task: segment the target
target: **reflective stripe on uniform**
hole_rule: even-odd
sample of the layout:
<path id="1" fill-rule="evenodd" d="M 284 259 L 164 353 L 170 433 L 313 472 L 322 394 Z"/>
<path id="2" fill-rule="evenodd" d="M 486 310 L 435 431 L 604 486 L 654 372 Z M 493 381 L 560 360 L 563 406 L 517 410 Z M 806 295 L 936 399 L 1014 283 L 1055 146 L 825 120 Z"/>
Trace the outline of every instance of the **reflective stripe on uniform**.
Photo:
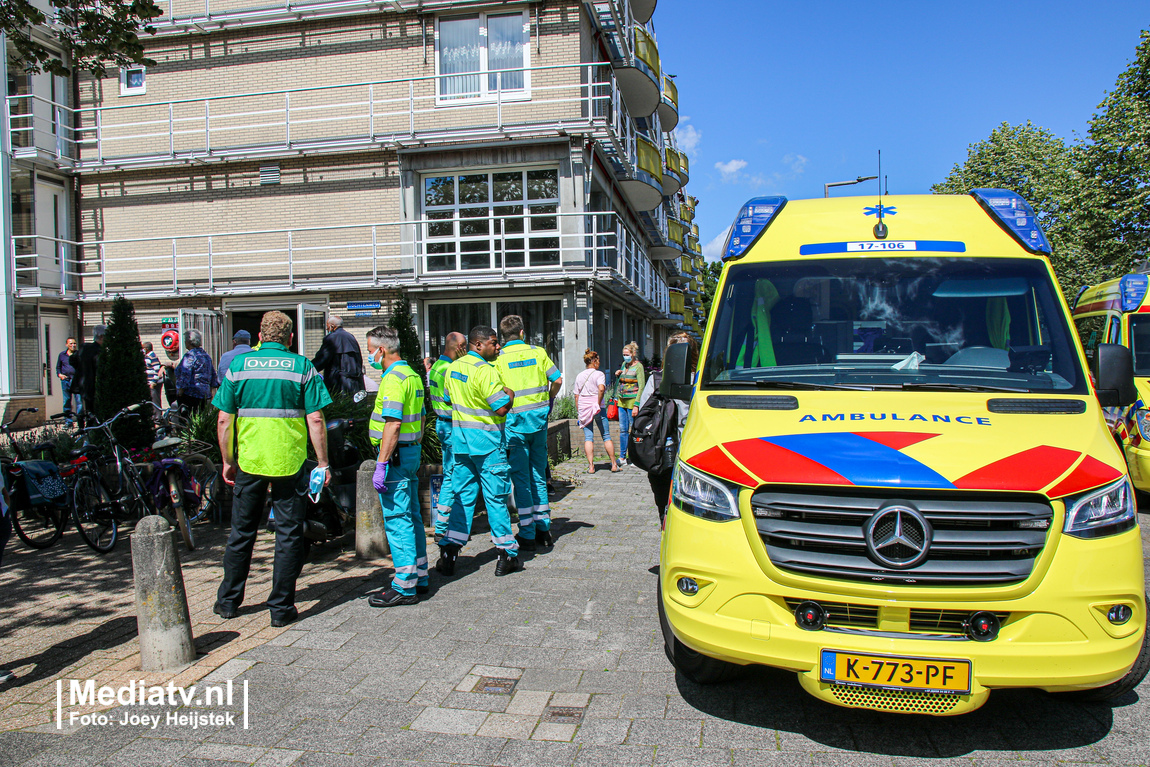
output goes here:
<path id="1" fill-rule="evenodd" d="M 286 380 L 302 384 L 310 377 L 305 373 L 301 373 L 284 370 L 245 369 L 237 371 L 229 370 L 226 375 L 231 381 L 258 380 Z"/>
<path id="2" fill-rule="evenodd" d="M 523 396 L 525 396 L 537 394 L 549 391 L 550 386 L 538 386 L 536 387 L 513 391 L 516 398 Z"/>
<path id="3" fill-rule="evenodd" d="M 466 421 L 453 421 L 453 428 L 485 430 L 488 431 L 501 431 L 503 425 L 478 422 Z"/>
<path id="4" fill-rule="evenodd" d="M 482 409 L 470 408 L 459 405 L 453 405 L 453 409 L 458 412 L 470 415 L 483 416 L 490 416 L 494 412 L 490 409 Z"/>
<path id="5" fill-rule="evenodd" d="M 550 403 L 547 401 L 541 401 L 543 402 L 532 403 L 525 405 L 517 406 L 513 406 L 509 412 L 512 413 L 519 413 L 546 407 L 548 407 Z"/>
<path id="6" fill-rule="evenodd" d="M 497 402 L 507 395 L 501 390 L 491 395 L 486 398 L 487 402 L 494 407 L 496 402 Z"/>
<path id="7" fill-rule="evenodd" d="M 238 408 L 236 413 L 237 417 L 250 418 L 303 418 L 305 414 L 304 410 L 296 409 L 254 408 Z"/>

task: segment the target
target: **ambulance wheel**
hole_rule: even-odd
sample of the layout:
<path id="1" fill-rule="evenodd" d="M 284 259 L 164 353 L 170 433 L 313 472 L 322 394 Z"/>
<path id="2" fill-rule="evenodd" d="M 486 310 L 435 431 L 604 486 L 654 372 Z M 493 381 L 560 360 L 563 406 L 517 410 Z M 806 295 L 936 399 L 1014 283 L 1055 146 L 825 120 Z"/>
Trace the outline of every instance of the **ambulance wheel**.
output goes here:
<path id="1" fill-rule="evenodd" d="M 675 637 L 671 629 L 665 613 L 660 582 L 657 593 L 657 601 L 660 624 L 663 635 L 665 653 L 676 670 L 689 680 L 700 685 L 708 685 L 717 684 L 731 679 L 740 671 L 741 667 L 702 654 L 686 646 Z"/>
<path id="2" fill-rule="evenodd" d="M 1104 687 L 1072 693 L 1075 698 L 1086 701 L 1105 701 L 1117 698 L 1135 689 L 1150 671 L 1150 630 L 1146 630 L 1144 635 L 1139 654 L 1132 668 L 1124 677 Z"/>

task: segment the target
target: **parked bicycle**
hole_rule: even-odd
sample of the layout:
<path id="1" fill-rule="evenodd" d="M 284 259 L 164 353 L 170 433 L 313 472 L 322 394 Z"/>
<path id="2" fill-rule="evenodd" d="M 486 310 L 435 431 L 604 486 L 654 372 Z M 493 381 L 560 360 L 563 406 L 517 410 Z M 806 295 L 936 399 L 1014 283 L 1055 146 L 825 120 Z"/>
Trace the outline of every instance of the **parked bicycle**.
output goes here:
<path id="1" fill-rule="evenodd" d="M 0 457 L 0 473 L 10 496 L 10 516 L 15 532 L 24 543 L 33 548 L 44 549 L 56 542 L 62 534 L 68 517 L 69 499 L 68 489 L 55 462 L 50 459 L 56 445 L 52 440 L 36 443 L 25 451 L 11 430 L 22 413 L 38 413 L 38 408 L 24 408 L 17 411 L 11 421 L 0 425 L 0 429 L 9 441 L 16 458 Z M 32 459 L 32 455 L 39 455 L 39 459 Z"/>
<path id="2" fill-rule="evenodd" d="M 129 453 L 116 439 L 111 427 L 122 417 L 140 417 L 138 404 L 124 408 L 106 421 L 81 430 L 88 438 L 83 446 L 72 452 L 71 475 L 73 480 L 72 505 L 73 518 L 82 537 L 89 546 L 101 553 L 111 551 L 118 538 L 119 523 L 133 523 L 145 516 L 157 512 L 153 495 L 146 485 L 137 466 L 133 462 Z M 103 438 L 106 446 L 96 445 L 90 440 L 98 431 Z"/>
<path id="3" fill-rule="evenodd" d="M 194 494 L 185 493 L 185 511 L 190 522 L 194 523 L 216 513 L 220 504 L 222 484 L 219 468 L 210 456 L 217 447 L 204 441 L 176 435 L 187 430 L 189 423 L 177 407 L 162 409 L 151 403 L 157 413 L 156 441 L 152 446 L 153 451 L 165 458 L 179 458 L 186 464 L 192 482 L 198 488 Z"/>

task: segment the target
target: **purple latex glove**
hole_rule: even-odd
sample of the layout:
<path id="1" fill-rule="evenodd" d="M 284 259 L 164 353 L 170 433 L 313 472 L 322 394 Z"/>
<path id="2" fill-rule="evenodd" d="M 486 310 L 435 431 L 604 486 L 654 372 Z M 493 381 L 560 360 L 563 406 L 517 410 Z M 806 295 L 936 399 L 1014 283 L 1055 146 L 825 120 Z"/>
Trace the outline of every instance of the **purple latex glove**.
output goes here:
<path id="1" fill-rule="evenodd" d="M 386 479 L 388 471 L 389 462 L 377 462 L 376 467 L 373 477 L 372 483 L 377 492 L 382 493 L 386 491 Z"/>

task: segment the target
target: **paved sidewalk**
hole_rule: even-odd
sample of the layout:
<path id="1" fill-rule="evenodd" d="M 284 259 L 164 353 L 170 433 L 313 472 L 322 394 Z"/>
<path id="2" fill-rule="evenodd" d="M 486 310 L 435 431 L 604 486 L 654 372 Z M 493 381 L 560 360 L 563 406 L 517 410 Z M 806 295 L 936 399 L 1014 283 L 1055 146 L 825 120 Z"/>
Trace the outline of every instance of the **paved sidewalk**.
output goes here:
<path id="1" fill-rule="evenodd" d="M 326 589 L 346 596 L 318 599 L 298 624 L 272 635 L 264 612 L 248 617 L 261 644 L 246 647 L 203 681 L 249 683 L 249 729 L 227 724 L 200 727 L 92 725 L 57 733 L 49 725 L 0 734 L 0 765 L 219 765 L 224 762 L 266 765 L 505 765 L 509 767 L 671 765 L 1030 765 L 1065 763 L 1150 764 L 1148 685 L 1112 705 L 1085 705 L 1031 691 L 996 692 L 981 711 L 953 719 L 884 715 L 831 707 L 804 694 L 791 674 L 759 668 L 726 685 L 702 689 L 676 676 L 663 655 L 655 602 L 659 530 L 644 475 L 634 469 L 577 476 L 580 484 L 553 505 L 558 537 L 554 550 L 527 558 L 525 571 L 496 580 L 491 543 L 478 535 L 464 551 L 455 579 L 432 576 L 432 593 L 417 607 L 372 610 L 365 599 L 387 576 L 337 556 L 304 572 L 347 567 Z M 0 630 L 18 635 L 8 612 L 2 612 Z M 51 599 L 42 599 L 39 610 L 51 611 Z M 210 629 L 230 632 L 234 621 Z M 579 472 L 578 460 L 562 468 Z"/>

